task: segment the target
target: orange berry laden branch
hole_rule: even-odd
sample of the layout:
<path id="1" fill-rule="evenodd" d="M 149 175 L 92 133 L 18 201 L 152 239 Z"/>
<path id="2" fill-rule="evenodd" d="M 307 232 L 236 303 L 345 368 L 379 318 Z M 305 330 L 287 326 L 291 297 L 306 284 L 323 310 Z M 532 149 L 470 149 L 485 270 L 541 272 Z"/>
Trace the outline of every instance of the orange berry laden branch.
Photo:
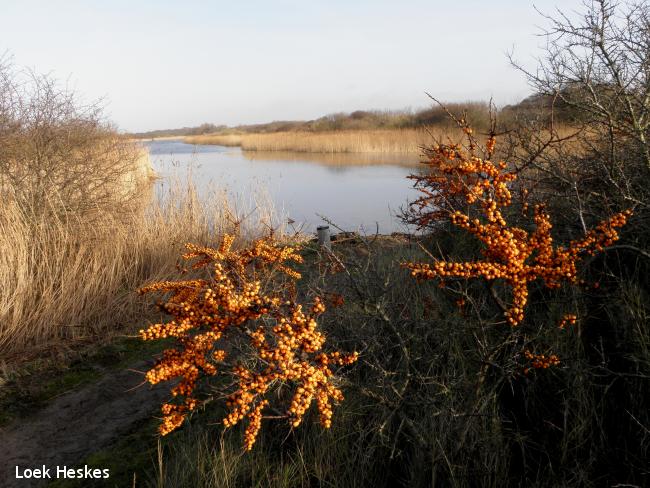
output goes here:
<path id="1" fill-rule="evenodd" d="M 177 347 L 165 350 L 162 357 L 145 377 L 152 384 L 179 378 L 171 392 L 174 400 L 162 406 L 163 419 L 159 431 L 163 436 L 178 428 L 187 416 L 202 403 L 196 394 L 198 380 L 221 373 L 233 378 L 234 390 L 226 399 L 229 412 L 223 420 L 224 427 L 231 427 L 248 418 L 244 436 L 244 448 L 249 451 L 255 443 L 266 409 L 270 409 L 272 393 L 284 385 L 294 385 L 293 394 L 288 400 L 284 415 L 293 427 L 299 426 L 311 404 L 316 401 L 321 425 L 325 428 L 331 427 L 332 404 L 344 400 L 332 368 L 351 364 L 357 360 L 357 353 L 324 352 L 325 336 L 318 330 L 317 317 L 325 311 L 324 303 L 317 296 L 310 310 L 305 312 L 301 305 L 285 298 L 276 278 L 276 292 L 265 292 L 262 286 L 281 274 L 292 284 L 301 275 L 288 266 L 288 262 L 303 262 L 295 247 L 277 245 L 272 237 L 256 240 L 248 249 L 232 250 L 233 236 L 226 235 L 218 250 L 187 244 L 186 260 L 197 259 L 191 268 L 196 269 L 210 268 L 210 278 L 175 282 L 156 283 L 141 289 L 139 293 L 160 292 L 172 293 L 166 303 L 160 305 L 161 309 L 173 317 L 169 322 L 155 324 L 139 332 L 144 341 L 170 337 L 176 339 Z M 225 362 L 228 356 L 235 356 L 236 363 L 231 365 Z"/>
<path id="2" fill-rule="evenodd" d="M 482 279 L 491 284 L 501 279 L 511 291 L 510 303 L 505 303 L 495 296 L 507 323 L 515 327 L 524 321 L 530 283 L 540 279 L 548 289 L 557 289 L 564 283 L 575 285 L 582 283 L 578 276 L 577 264 L 585 256 L 592 256 L 617 240 L 619 236 L 617 229 L 625 225 L 632 212 L 628 210 L 614 215 L 587 232 L 582 239 L 571 241 L 567 246 L 555 245 L 551 233 L 552 225 L 550 216 L 541 204 L 535 205 L 532 214 L 533 231 L 529 231 L 508 223 L 502 210 L 513 202 L 509 184 L 517 179 L 517 172 L 508 170 L 505 161 L 492 162 L 496 145 L 495 133 L 489 135 L 481 158 L 477 153 L 477 144 L 468 125 L 461 119 L 457 121 L 468 137 L 467 148 L 457 144 L 438 144 L 432 147 L 428 164 L 430 170 L 426 174 L 409 176 L 415 181 L 414 186 L 424 194 L 412 204 L 415 211 L 415 223 L 422 229 L 437 221 L 446 220 L 477 238 L 482 244 L 482 259 L 466 262 L 458 262 L 436 259 L 431 263 L 402 263 L 417 280 L 440 279 L 444 286 L 444 279 Z M 556 356 L 547 357 L 526 352 L 525 356 L 535 368 L 544 368 L 560 363 Z M 480 218 L 472 218 L 465 212 L 455 209 L 461 206 L 478 208 Z M 566 315 L 560 324 L 561 328 L 576 321 L 575 315 Z M 530 218 L 528 207 L 524 205 L 524 213 Z"/>

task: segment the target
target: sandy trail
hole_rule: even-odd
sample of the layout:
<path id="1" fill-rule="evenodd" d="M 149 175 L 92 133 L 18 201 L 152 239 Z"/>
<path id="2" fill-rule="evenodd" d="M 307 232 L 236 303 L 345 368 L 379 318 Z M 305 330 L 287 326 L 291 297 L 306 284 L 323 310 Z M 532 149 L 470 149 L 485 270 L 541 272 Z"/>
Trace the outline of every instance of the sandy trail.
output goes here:
<path id="1" fill-rule="evenodd" d="M 16 479 L 16 465 L 25 468 L 49 467 L 52 479 L 56 478 L 56 465 L 72 467 L 81 462 L 90 454 L 108 445 L 130 429 L 135 423 L 156 413 L 161 403 L 169 397 L 169 385 L 158 385 L 153 388 L 146 384 L 136 388 L 143 380 L 143 376 L 135 371 L 146 371 L 153 363 L 143 361 L 131 365 L 129 370 L 110 371 L 98 381 L 61 396 L 53 401 L 50 405 L 29 417 L 18 420 L 0 430 L 0 488 L 43 486 L 48 480 L 36 480 Z M 92 479 L 87 483 L 92 486 Z"/>

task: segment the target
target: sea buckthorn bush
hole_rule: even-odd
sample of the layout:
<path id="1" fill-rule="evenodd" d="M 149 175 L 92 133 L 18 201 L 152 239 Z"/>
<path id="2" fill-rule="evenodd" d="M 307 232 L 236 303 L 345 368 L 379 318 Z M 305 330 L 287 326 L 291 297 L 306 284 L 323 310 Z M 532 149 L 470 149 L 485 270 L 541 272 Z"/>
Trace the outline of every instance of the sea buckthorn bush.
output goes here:
<path id="1" fill-rule="evenodd" d="M 321 426 L 328 429 L 331 425 L 333 404 L 344 400 L 333 369 L 356 362 L 358 353 L 324 352 L 325 336 L 319 329 L 317 319 L 325 310 L 324 302 L 317 296 L 308 310 L 286 296 L 301 275 L 288 264 L 303 262 L 295 247 L 281 245 L 271 236 L 254 241 L 249 247 L 233 250 L 234 236 L 226 235 L 217 249 L 188 244 L 184 259 L 192 262 L 191 270 L 209 271 L 207 277 L 172 282 L 168 281 L 155 283 L 140 289 L 140 293 L 160 292 L 171 294 L 166 301 L 159 304 L 161 310 L 171 317 L 170 321 L 154 324 L 139 332 L 143 340 L 174 338 L 176 346 L 166 350 L 153 368 L 146 373 L 146 380 L 152 384 L 173 380 L 178 380 L 171 390 L 173 399 L 162 406 L 163 419 L 159 429 L 160 434 L 165 435 L 180 427 L 188 414 L 205 402 L 198 393 L 199 381 L 219 375 L 229 378 L 227 401 L 228 413 L 222 422 L 225 427 L 232 427 L 244 420 L 249 420 L 244 435 L 245 450 L 252 450 L 266 412 L 272 410 L 275 418 L 287 418 L 293 428 L 299 426 L 312 403 L 316 402 Z M 288 386 L 293 388 L 291 398 L 281 394 Z M 287 400 L 285 405 L 275 405 L 273 397 Z"/>
<path id="2" fill-rule="evenodd" d="M 505 212 L 513 202 L 513 186 L 518 177 L 517 169 L 510 169 L 505 161 L 495 162 L 496 137 L 492 130 L 482 149 L 465 120 L 456 119 L 467 137 L 467 144 L 437 144 L 429 149 L 428 172 L 410 176 L 423 195 L 412 204 L 411 222 L 421 229 L 434 227 L 437 222 L 445 221 L 475 237 L 480 242 L 482 258 L 469 261 L 456 261 L 436 258 L 433 263 L 413 262 L 402 263 L 417 280 L 438 279 L 444 288 L 446 280 L 482 279 L 491 287 L 497 282 L 502 282 L 509 293 L 501 297 L 491 288 L 495 300 L 501 309 L 506 322 L 514 328 L 524 321 L 531 282 L 541 282 L 547 289 L 558 289 L 563 285 L 586 285 L 579 277 L 578 263 L 587 256 L 593 256 L 619 239 L 618 231 L 632 214 L 631 209 L 618 213 L 585 232 L 583 237 L 572 240 L 566 245 L 556 243 L 552 234 L 551 216 L 546 212 L 544 204 L 538 202 L 531 209 L 525 199 L 526 191 L 522 190 L 521 214 L 516 221 Z M 560 363 L 556 356 L 545 357 L 528 352 L 524 355 L 536 369 Z M 576 321 L 576 316 L 565 316 L 560 324 L 560 328 Z M 465 303 L 462 297 L 457 303 Z"/>

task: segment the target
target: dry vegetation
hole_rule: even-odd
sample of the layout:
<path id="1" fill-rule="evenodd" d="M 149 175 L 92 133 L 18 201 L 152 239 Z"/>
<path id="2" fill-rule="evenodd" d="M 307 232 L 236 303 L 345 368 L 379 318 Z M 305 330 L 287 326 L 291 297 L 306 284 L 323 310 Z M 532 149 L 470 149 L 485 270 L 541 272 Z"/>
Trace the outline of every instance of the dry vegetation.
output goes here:
<path id="1" fill-rule="evenodd" d="M 239 146 L 245 151 L 278 151 L 312 153 L 347 153 L 420 154 L 422 146 L 429 144 L 432 139 L 432 134 L 441 138 L 446 133 L 439 128 L 427 130 L 421 129 L 371 130 L 346 130 L 326 132 L 286 132 L 266 133 L 218 134 L 187 137 L 185 141 L 192 144 L 214 144 L 228 146 Z"/>
<path id="2" fill-rule="evenodd" d="M 148 281 L 176 276 L 175 262 L 180 243 L 190 240 L 207 244 L 215 242 L 224 232 L 239 229 L 243 238 L 251 237 L 257 230 L 247 222 L 238 224 L 238 211 L 224 194 L 201 202 L 187 185 L 178 184 L 161 198 L 153 198 L 153 181 L 148 155 L 131 142 L 120 136 L 101 119 L 101 112 L 97 106 L 80 107 L 73 93 L 60 89 L 55 81 L 47 77 L 18 71 L 6 61 L 0 64 L 0 182 L 0 283 L 0 358 L 4 361 L 38 356 L 44 349 L 54 350 L 79 340 L 90 342 L 109 338 L 139 324 L 148 309 L 133 291 Z M 272 206 L 267 202 L 257 202 L 262 210 L 254 216 L 272 222 Z M 251 209 L 243 204 L 239 214 Z"/>
<path id="3" fill-rule="evenodd" d="M 170 279 L 178 275 L 175 265 L 181 244 L 187 240 L 208 245 L 216 242 L 226 232 L 232 232 L 239 228 L 243 240 L 254 237 L 259 231 L 251 221 L 237 224 L 239 217 L 250 210 L 245 204 L 236 211 L 231 200 L 224 194 L 217 194 L 208 201 L 202 200 L 179 184 L 176 188 L 147 208 L 127 209 L 117 217 L 109 212 L 95 213 L 92 226 L 77 214 L 57 217 L 50 214 L 37 218 L 26 213 L 15 204 L 3 205 L 0 215 L 0 280 L 5 284 L 0 292 L 0 353 L 5 360 L 27 352 L 36 355 L 44 349 L 80 340 L 87 342 L 122 334 L 140 324 L 143 316 L 149 316 L 147 304 L 133 292 L 151 280 Z M 277 225 L 268 202 L 257 202 L 267 215 L 255 214 L 258 219 Z"/>

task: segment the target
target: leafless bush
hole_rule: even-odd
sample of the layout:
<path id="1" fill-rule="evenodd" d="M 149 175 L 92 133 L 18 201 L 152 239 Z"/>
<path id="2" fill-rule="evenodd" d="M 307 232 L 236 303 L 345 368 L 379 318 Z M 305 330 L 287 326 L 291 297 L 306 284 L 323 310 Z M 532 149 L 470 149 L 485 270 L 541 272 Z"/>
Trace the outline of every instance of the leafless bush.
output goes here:
<path id="1" fill-rule="evenodd" d="M 99 209 L 116 214 L 125 210 L 130 202 L 140 194 L 141 186 L 148 175 L 148 159 L 134 144 L 119 136 L 113 127 L 104 119 L 100 102 L 83 105 L 74 92 L 62 86 L 52 77 L 18 69 L 6 58 L 0 58 L 0 190 L 4 199 L 13 200 L 26 212 L 38 216 L 54 208 L 60 214 L 72 213 L 88 218 Z"/>
<path id="2" fill-rule="evenodd" d="M 592 213 L 607 212 L 623 206 L 648 207 L 650 194 L 647 183 L 650 173 L 650 8 L 647 2 L 617 2 L 606 0 L 585 0 L 582 13 L 576 21 L 558 9 L 555 15 L 543 15 L 550 26 L 541 33 L 547 44 L 536 71 L 527 71 L 511 58 L 514 65 L 525 73 L 531 86 L 541 95 L 549 98 L 553 107 L 561 106 L 563 113 L 572 112 L 572 137 L 560 137 L 554 124 L 554 111 L 546 121 L 528 121 L 517 130 L 515 138 L 521 163 L 534 169 L 536 184 L 547 187 L 544 179 L 553 180 L 553 192 L 560 190 L 572 205 L 572 209 L 584 219 L 585 208 L 590 208 Z"/>

